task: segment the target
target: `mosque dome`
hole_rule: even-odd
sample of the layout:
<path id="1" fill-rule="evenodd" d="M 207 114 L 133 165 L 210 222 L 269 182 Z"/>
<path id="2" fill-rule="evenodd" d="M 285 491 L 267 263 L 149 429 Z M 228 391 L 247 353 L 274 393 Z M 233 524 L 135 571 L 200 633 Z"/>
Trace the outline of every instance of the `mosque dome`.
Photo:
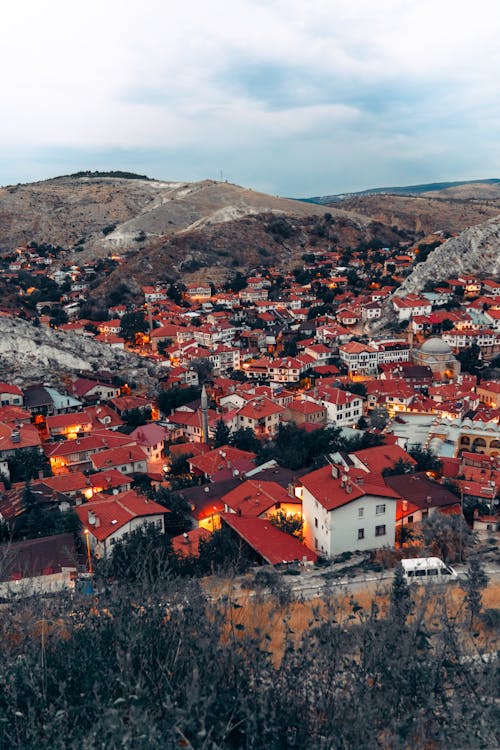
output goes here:
<path id="1" fill-rule="evenodd" d="M 420 348 L 420 352 L 427 355 L 431 356 L 442 355 L 449 356 L 452 354 L 451 349 L 448 344 L 438 337 L 431 337 L 422 344 Z"/>

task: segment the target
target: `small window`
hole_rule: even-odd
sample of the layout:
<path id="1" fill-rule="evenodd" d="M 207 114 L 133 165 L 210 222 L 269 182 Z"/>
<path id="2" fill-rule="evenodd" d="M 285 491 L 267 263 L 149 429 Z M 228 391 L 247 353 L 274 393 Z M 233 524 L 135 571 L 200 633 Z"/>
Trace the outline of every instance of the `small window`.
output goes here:
<path id="1" fill-rule="evenodd" d="M 386 504 L 378 504 L 380 505 L 376 505 L 376 515 L 383 514 L 386 512 Z"/>
<path id="2" fill-rule="evenodd" d="M 364 518 L 364 507 L 360 507 L 359 509 L 358 507 L 358 517 L 362 518 L 363 516 Z"/>
<path id="3" fill-rule="evenodd" d="M 418 577 L 425 577 L 426 575 L 426 570 L 416 570 L 415 572 L 415 576 Z"/>
<path id="4" fill-rule="evenodd" d="M 364 539 L 364 528 L 360 528 L 359 530 L 358 528 L 358 540 L 363 539 Z"/>
<path id="5" fill-rule="evenodd" d="M 314 523 L 315 521 L 315 528 L 318 528 L 318 520 L 315 516 Z"/>
<path id="6" fill-rule="evenodd" d="M 408 517 L 408 522 L 409 524 L 414 522 L 414 517 L 415 516 L 411 515 L 409 516 Z"/>
<path id="7" fill-rule="evenodd" d="M 386 535 L 386 525 L 379 525 L 375 527 L 375 536 L 381 536 Z"/>
<path id="8" fill-rule="evenodd" d="M 430 569 L 427 571 L 427 575 L 430 576 L 438 576 L 439 572 L 437 569 Z"/>

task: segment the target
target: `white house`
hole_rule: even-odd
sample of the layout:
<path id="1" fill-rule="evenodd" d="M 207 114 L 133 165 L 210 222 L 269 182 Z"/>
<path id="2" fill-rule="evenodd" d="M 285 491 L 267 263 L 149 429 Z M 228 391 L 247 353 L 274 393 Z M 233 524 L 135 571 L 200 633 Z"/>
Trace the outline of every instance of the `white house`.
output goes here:
<path id="1" fill-rule="evenodd" d="M 395 491 L 371 480 L 371 476 L 359 469 L 346 470 L 343 466 L 328 465 L 300 478 L 301 485 L 296 492 L 302 493 L 302 509 L 304 520 L 305 544 L 326 557 L 332 557 L 347 551 L 366 550 L 395 545 L 396 510 L 398 495 Z"/>
<path id="2" fill-rule="evenodd" d="M 93 500 L 74 509 L 82 523 L 84 535 L 88 535 L 89 545 L 96 557 L 108 557 L 112 554 L 114 545 L 119 541 L 126 539 L 131 532 L 152 525 L 156 526 L 164 534 L 164 515 L 169 512 L 165 507 L 131 490 L 114 495 L 108 496 L 104 499 Z"/>

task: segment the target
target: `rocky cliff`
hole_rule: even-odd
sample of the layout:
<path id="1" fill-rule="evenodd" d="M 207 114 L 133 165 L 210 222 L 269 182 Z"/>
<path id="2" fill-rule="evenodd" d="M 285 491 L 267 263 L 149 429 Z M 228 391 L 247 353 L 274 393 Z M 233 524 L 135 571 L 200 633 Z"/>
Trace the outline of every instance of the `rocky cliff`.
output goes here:
<path id="1" fill-rule="evenodd" d="M 482 224 L 467 229 L 456 237 L 451 238 L 434 250 L 422 264 L 418 265 L 408 278 L 404 281 L 397 293 L 399 297 L 411 292 L 420 292 L 428 281 L 436 281 L 450 277 L 456 277 L 461 274 L 475 274 L 481 277 L 498 277 L 500 273 L 500 215 Z"/>
<path id="2" fill-rule="evenodd" d="M 157 373 L 154 365 L 150 365 L 142 358 L 97 342 L 88 337 L 76 334 L 56 331 L 42 327 L 34 327 L 32 323 L 19 319 L 0 317 L 0 379 L 17 384 L 42 381 L 57 385 L 65 375 L 82 371 L 91 376 L 95 370 L 108 370 L 129 380 L 147 384 L 154 381 L 154 377 Z"/>

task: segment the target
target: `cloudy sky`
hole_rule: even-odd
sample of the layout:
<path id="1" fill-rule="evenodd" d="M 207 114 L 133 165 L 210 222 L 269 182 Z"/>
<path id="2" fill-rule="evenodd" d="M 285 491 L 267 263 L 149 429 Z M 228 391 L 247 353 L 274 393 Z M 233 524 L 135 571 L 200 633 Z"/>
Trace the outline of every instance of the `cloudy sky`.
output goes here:
<path id="1" fill-rule="evenodd" d="M 3 7 L 0 29 L 0 185 L 25 182 L 81 170 L 112 169 L 130 170 L 167 180 L 223 179 L 270 193 L 297 197 L 440 180 L 500 177 L 500 4 L 495 0 L 476 0 L 472 3 L 444 0 L 88 0 L 79 4 L 65 0 L 23 0 Z"/>

